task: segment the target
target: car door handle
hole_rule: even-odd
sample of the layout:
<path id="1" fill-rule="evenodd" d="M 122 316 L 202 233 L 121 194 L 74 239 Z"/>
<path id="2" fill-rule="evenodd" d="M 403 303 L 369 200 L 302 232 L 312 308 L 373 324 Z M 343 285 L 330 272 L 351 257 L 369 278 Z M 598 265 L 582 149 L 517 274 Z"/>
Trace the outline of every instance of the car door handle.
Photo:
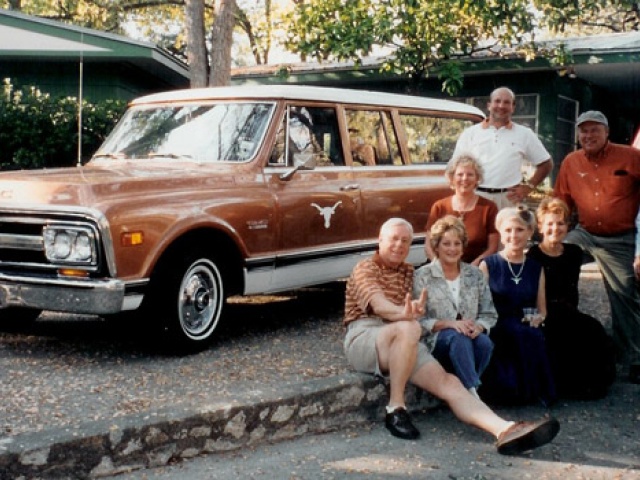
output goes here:
<path id="1" fill-rule="evenodd" d="M 350 184 L 340 187 L 341 192 L 342 191 L 349 191 L 356 190 L 360 189 L 360 188 L 359 184 Z"/>

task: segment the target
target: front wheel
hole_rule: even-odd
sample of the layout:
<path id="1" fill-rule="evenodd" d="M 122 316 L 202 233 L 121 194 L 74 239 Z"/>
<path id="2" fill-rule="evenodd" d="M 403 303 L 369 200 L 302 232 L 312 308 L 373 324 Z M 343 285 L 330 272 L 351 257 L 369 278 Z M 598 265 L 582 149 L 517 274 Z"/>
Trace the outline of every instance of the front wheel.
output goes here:
<path id="1" fill-rule="evenodd" d="M 157 279 L 153 304 L 155 313 L 159 316 L 166 346 L 179 351 L 198 351 L 208 345 L 220 320 L 225 302 L 224 278 L 221 269 L 214 259 L 202 254 L 195 254 L 170 262 Z"/>

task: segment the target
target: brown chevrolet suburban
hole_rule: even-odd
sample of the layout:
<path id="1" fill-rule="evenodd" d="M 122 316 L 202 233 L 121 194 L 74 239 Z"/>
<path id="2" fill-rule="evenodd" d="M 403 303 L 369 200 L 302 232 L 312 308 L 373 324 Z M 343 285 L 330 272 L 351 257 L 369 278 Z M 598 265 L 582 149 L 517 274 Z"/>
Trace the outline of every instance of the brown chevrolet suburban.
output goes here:
<path id="1" fill-rule="evenodd" d="M 451 193 L 442 173 L 461 130 L 482 118 L 481 111 L 468 105 L 450 101 L 366 91 L 297 86 L 250 86 L 185 90 L 147 96 L 134 101 L 109 137 L 87 164 L 73 168 L 0 173 L 0 309 L 0 320 L 10 322 L 31 322 L 42 310 L 109 315 L 132 312 L 131 318 L 161 332 L 176 348 L 199 349 L 211 339 L 229 296 L 275 292 L 333 281 L 347 276 L 357 261 L 375 252 L 379 226 L 391 216 L 408 218 L 418 232 L 409 261 L 423 262 L 423 230 L 432 202 Z"/>

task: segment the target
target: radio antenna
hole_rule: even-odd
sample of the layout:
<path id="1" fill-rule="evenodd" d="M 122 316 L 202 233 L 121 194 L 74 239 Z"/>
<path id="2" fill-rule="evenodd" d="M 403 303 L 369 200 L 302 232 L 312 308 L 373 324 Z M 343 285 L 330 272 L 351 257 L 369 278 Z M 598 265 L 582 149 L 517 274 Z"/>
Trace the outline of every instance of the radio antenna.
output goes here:
<path id="1" fill-rule="evenodd" d="M 77 156 L 77 167 L 82 167 L 82 115 L 83 93 L 83 33 L 81 30 L 80 37 L 80 41 L 81 45 L 80 50 L 79 75 L 79 83 L 78 106 L 78 133 Z"/>

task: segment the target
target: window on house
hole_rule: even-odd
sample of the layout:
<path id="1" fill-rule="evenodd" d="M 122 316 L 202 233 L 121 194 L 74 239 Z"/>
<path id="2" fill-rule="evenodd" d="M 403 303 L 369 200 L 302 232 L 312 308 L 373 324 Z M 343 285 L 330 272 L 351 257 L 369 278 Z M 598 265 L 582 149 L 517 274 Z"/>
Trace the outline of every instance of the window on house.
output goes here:
<path id="1" fill-rule="evenodd" d="M 566 155 L 576 149 L 577 144 L 576 137 L 576 121 L 579 109 L 579 105 L 577 101 L 563 96 L 559 96 L 557 102 L 556 135 L 555 158 L 559 161 L 563 159 Z"/>

